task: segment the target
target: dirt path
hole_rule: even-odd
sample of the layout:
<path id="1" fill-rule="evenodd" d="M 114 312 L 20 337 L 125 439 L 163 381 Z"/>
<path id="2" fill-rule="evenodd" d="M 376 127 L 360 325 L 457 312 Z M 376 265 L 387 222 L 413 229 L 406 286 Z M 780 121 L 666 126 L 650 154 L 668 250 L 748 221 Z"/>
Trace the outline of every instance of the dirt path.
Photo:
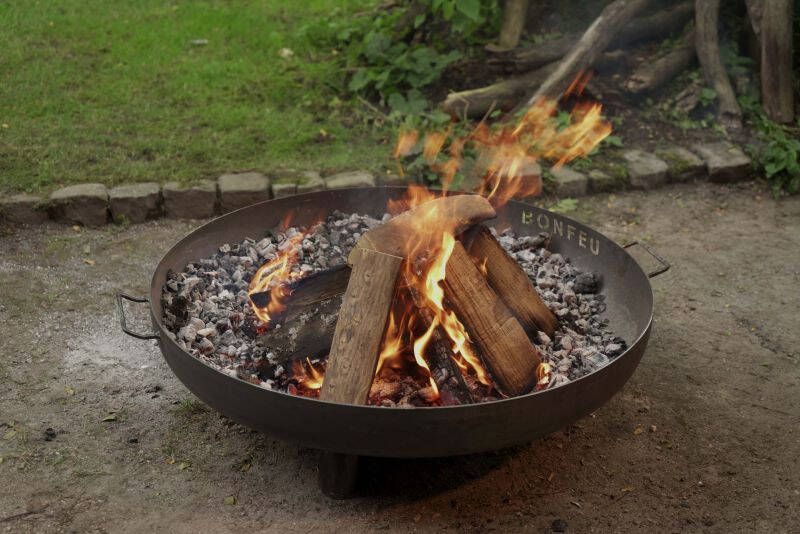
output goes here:
<path id="1" fill-rule="evenodd" d="M 638 371 L 620 394 L 591 417 L 531 445 L 495 453 L 439 460 L 407 461 L 369 460 L 363 468 L 362 497 L 338 503 L 318 494 L 314 453 L 248 431 L 204 407 L 171 375 L 154 344 L 125 337 L 118 331 L 111 298 L 117 290 L 144 292 L 152 269 L 167 247 L 193 227 L 189 223 L 162 222 L 85 232 L 56 226 L 3 233 L 0 237 L 0 323 L 0 382 L 0 531 L 206 531 L 279 530 L 285 532 L 431 531 L 458 530 L 547 532 L 558 518 L 566 522 L 568 532 L 649 531 L 783 532 L 800 529 L 800 348 L 800 197 L 777 202 L 755 186 L 747 184 L 732 189 L 715 186 L 678 186 L 654 192 L 594 197 L 581 202 L 577 216 L 617 240 L 644 239 L 674 263 L 671 271 L 653 281 L 657 315 L 653 338 Z"/>

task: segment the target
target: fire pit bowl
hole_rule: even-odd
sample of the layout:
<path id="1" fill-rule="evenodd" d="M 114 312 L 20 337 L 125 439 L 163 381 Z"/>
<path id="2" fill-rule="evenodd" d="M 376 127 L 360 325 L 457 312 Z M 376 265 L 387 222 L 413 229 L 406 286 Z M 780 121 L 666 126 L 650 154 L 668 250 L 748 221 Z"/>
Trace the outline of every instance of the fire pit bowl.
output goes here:
<path id="1" fill-rule="evenodd" d="M 381 218 L 390 198 L 400 198 L 406 189 L 389 187 L 332 190 L 267 201 L 235 211 L 205 224 L 174 245 L 157 265 L 151 282 L 149 304 L 155 334 L 137 334 L 126 328 L 121 314 L 124 331 L 137 337 L 158 340 L 163 355 L 176 376 L 203 402 L 243 425 L 310 448 L 344 454 L 384 457 L 438 457 L 494 450 L 526 442 L 559 429 L 599 408 L 624 385 L 636 368 L 644 352 L 652 326 L 653 296 L 648 277 L 634 259 L 622 248 L 598 232 L 565 216 L 513 200 L 498 210 L 498 217 L 490 223 L 500 230 L 509 226 L 519 234 L 551 233 L 551 250 L 567 256 L 577 267 L 598 274 L 607 305 L 605 315 L 613 331 L 627 341 L 628 348 L 605 367 L 561 386 L 499 401 L 468 405 L 409 409 L 339 404 L 268 390 L 220 372 L 181 349 L 170 336 L 162 321 L 161 293 L 169 270 L 180 271 L 190 262 L 214 253 L 222 243 L 241 241 L 275 227 L 291 212 L 293 225 L 307 225 L 332 210 L 363 213 Z M 648 275 L 655 276 L 670 267 L 654 254 L 664 267 Z M 118 299 L 121 312 L 121 299 L 148 301 L 120 295 Z"/>

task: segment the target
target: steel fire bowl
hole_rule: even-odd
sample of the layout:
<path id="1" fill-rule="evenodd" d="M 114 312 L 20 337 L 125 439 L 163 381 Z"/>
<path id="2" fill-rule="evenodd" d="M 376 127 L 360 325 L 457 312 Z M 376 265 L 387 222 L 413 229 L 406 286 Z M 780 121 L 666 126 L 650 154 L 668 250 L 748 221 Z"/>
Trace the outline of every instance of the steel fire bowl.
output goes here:
<path id="1" fill-rule="evenodd" d="M 599 408 L 627 382 L 641 359 L 652 327 L 653 295 L 647 275 L 625 250 L 595 230 L 559 214 L 514 201 L 499 210 L 494 226 L 500 230 L 509 226 L 521 234 L 536 234 L 543 231 L 552 234 L 551 250 L 564 254 L 578 267 L 598 273 L 607 305 L 606 316 L 613 331 L 627 341 L 629 348 L 603 368 L 567 384 L 555 388 L 508 399 L 474 405 L 405 409 L 332 403 L 264 389 L 216 370 L 182 350 L 170 337 L 162 321 L 161 293 L 169 270 L 181 271 L 187 263 L 213 254 L 220 245 L 262 235 L 267 230 L 278 226 L 290 213 L 293 225 L 309 224 L 334 209 L 382 216 L 390 198 L 400 198 L 405 188 L 355 188 L 312 193 L 259 203 L 222 216 L 195 230 L 168 251 L 156 268 L 150 287 L 150 311 L 163 356 L 177 377 L 202 401 L 228 417 L 248 427 L 306 447 L 357 455 L 384 457 L 437 457 L 493 450 L 524 443 L 564 427 Z"/>

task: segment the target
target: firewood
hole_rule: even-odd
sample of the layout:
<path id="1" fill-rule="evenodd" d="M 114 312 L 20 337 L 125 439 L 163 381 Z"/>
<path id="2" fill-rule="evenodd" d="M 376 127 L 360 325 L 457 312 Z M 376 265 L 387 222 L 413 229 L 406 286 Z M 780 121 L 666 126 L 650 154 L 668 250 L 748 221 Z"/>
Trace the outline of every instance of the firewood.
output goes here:
<path id="1" fill-rule="evenodd" d="M 372 250 L 395 256 L 404 256 L 410 241 L 420 234 L 429 231 L 431 224 L 442 230 L 457 234 L 474 225 L 495 217 L 496 212 L 487 199 L 478 195 L 466 194 L 438 198 L 424 203 L 395 217 L 384 224 L 368 231 L 361 236 L 348 261 L 352 265 L 352 255 L 361 250 Z"/>
<path id="2" fill-rule="evenodd" d="M 362 404 L 366 402 L 378 359 L 380 346 L 395 290 L 397 277 L 402 263 L 402 258 L 366 249 L 358 249 L 351 253 L 352 271 L 344 296 L 333 337 L 324 380 L 319 399 L 342 403 Z"/>
<path id="3" fill-rule="evenodd" d="M 640 66 L 633 71 L 624 84 L 625 89 L 631 94 L 640 94 L 654 91 L 673 79 L 681 72 L 690 66 L 696 57 L 694 41 L 694 33 L 693 29 L 685 34 L 677 45 L 666 54 L 656 59 L 644 61 Z"/>
<path id="4" fill-rule="evenodd" d="M 449 93 L 444 101 L 440 104 L 443 110 L 454 117 L 482 118 L 491 110 L 511 111 L 529 93 L 531 87 L 536 87 L 555 71 L 558 66 L 557 61 L 522 75 L 507 78 L 489 86 L 457 92 Z M 600 56 L 595 63 L 599 70 L 609 69 L 613 65 L 623 65 L 629 59 L 629 55 L 616 52 L 607 52 Z"/>
<path id="5" fill-rule="evenodd" d="M 697 56 L 706 80 L 716 92 L 719 104 L 718 110 L 720 122 L 726 127 L 737 129 L 741 127 L 741 121 L 742 113 L 720 55 L 718 29 L 720 0 L 695 0 L 695 43 Z"/>
<path id="6" fill-rule="evenodd" d="M 341 297 L 335 297 L 326 301 L 315 303 L 302 307 L 292 306 L 290 315 L 279 317 L 281 328 L 274 328 L 269 330 L 261 336 L 261 342 L 266 349 L 274 354 L 275 361 L 287 368 L 291 367 L 292 362 L 308 358 L 312 359 L 326 357 L 329 353 L 336 325 L 336 318 L 341 305 Z"/>
<path id="7" fill-rule="evenodd" d="M 650 15 L 635 18 L 628 24 L 621 28 L 617 36 L 608 46 L 609 50 L 623 48 L 635 43 L 663 39 L 674 33 L 679 32 L 692 17 L 694 10 L 693 2 L 687 1 L 678 4 Z M 570 33 L 561 37 L 543 42 L 527 48 L 521 49 L 510 55 L 501 56 L 489 59 L 489 63 L 500 64 L 521 72 L 537 68 L 560 59 L 569 53 L 581 37 L 581 33 Z"/>
<path id="8" fill-rule="evenodd" d="M 556 99 L 560 97 L 572 81 L 582 72 L 593 65 L 599 56 L 603 53 L 619 32 L 635 15 L 641 12 L 652 4 L 654 0 L 616 0 L 603 9 L 599 17 L 594 21 L 567 55 L 562 59 L 557 68 L 541 85 L 527 103 L 532 104 L 542 98 Z"/>
<path id="9" fill-rule="evenodd" d="M 444 282 L 445 296 L 451 304 L 457 316 L 466 327 L 472 340 L 479 348 L 500 390 L 508 395 L 515 396 L 528 392 L 536 381 L 536 371 L 540 361 L 539 353 L 530 341 L 521 325 L 502 301 L 491 288 L 460 242 L 456 242 L 446 268 L 446 276 Z"/>
<path id="10" fill-rule="evenodd" d="M 792 50 L 793 0 L 764 0 L 763 13 L 760 24 L 761 60 L 761 95 L 765 113 L 773 120 L 780 123 L 790 123 L 794 118 L 793 61 Z"/>
<path id="11" fill-rule="evenodd" d="M 516 317 L 529 335 L 541 330 L 552 338 L 558 321 L 555 316 L 543 302 L 530 279 L 517 262 L 505 250 L 486 227 L 479 227 L 472 238 L 469 250 L 470 256 L 479 261 L 486 261 L 486 269 L 488 281 L 492 288 Z"/>
<path id="12" fill-rule="evenodd" d="M 283 293 L 289 296 L 285 298 L 285 310 L 276 314 L 275 322 L 289 322 L 310 307 L 344 293 L 350 276 L 350 267 L 346 265 L 338 265 L 310 275 L 284 285 L 282 289 Z M 258 306 L 266 306 L 270 300 L 270 291 L 250 294 L 250 300 Z"/>
<path id="13" fill-rule="evenodd" d="M 446 98 L 441 104 L 442 109 L 451 116 L 458 117 L 465 116 L 479 119 L 492 109 L 497 109 L 503 111 L 511 110 L 528 92 L 530 87 L 540 85 L 555 69 L 558 63 L 552 63 L 522 75 L 509 78 L 488 86 L 464 91 L 449 93 Z"/>

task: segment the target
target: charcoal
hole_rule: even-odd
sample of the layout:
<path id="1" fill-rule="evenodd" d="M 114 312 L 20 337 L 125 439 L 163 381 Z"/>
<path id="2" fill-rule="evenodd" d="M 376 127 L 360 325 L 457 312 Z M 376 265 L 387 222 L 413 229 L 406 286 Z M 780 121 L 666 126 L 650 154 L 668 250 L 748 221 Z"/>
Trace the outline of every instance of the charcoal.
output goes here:
<path id="1" fill-rule="evenodd" d="M 576 276 L 573 288 L 576 293 L 597 293 L 598 283 L 594 273 L 588 272 L 590 273 L 582 273 Z"/>

